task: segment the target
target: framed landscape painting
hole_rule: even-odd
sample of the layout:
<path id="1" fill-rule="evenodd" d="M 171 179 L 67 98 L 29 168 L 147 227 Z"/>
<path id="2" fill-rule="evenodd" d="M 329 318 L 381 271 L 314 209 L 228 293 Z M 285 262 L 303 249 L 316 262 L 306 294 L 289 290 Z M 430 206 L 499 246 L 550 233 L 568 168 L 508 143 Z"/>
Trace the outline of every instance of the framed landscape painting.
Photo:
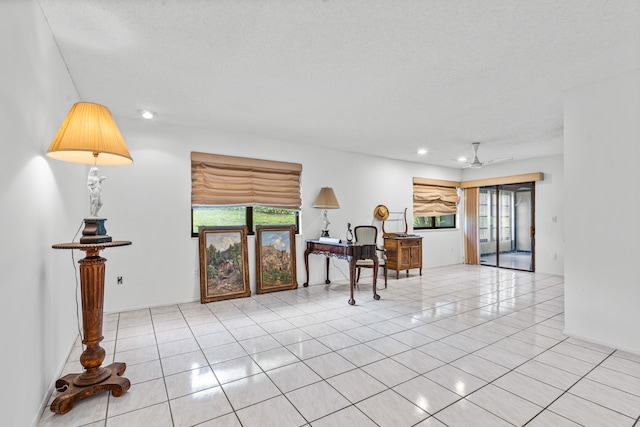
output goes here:
<path id="1" fill-rule="evenodd" d="M 249 281 L 247 246 L 247 226 L 241 226 L 230 227 L 201 227 L 198 234 L 199 239 L 201 304 L 215 301 L 250 296 L 251 291 Z"/>
<path id="2" fill-rule="evenodd" d="M 276 291 L 294 289 L 298 287 L 296 275 L 295 227 L 295 225 L 276 225 L 272 226 L 256 226 L 256 290 L 258 294 Z"/>

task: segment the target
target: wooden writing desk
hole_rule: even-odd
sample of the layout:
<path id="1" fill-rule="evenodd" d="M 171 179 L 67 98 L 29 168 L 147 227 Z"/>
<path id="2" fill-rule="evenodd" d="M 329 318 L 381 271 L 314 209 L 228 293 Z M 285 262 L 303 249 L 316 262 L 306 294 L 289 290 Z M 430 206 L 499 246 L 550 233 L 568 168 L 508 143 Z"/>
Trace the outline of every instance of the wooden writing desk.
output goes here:
<path id="1" fill-rule="evenodd" d="M 375 244 L 347 243 L 336 243 L 322 242 L 318 240 L 306 240 L 307 246 L 304 254 L 305 260 L 306 280 L 303 286 L 308 288 L 309 276 L 308 258 L 310 254 L 324 255 L 326 258 L 326 278 L 325 283 L 330 285 L 329 274 L 329 258 L 334 257 L 340 259 L 346 259 L 349 263 L 350 297 L 348 302 L 351 306 L 355 304 L 354 294 L 356 270 L 356 262 L 361 259 L 371 259 L 374 261 L 373 288 L 373 298 L 378 301 L 380 298 L 376 291 L 376 286 L 378 266 L 378 260 Z"/>

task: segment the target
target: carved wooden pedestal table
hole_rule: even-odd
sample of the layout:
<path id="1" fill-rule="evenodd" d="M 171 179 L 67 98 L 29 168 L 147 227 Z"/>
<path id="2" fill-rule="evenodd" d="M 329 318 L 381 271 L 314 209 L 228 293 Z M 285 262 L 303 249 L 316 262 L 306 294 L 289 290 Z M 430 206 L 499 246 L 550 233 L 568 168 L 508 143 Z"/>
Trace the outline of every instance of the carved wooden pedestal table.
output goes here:
<path id="1" fill-rule="evenodd" d="M 52 412 L 63 414 L 69 412 L 77 400 L 100 392 L 111 391 L 113 396 L 118 397 L 125 393 L 130 387 L 130 381 L 122 376 L 126 368 L 126 363 L 113 363 L 107 366 L 101 366 L 105 356 L 105 350 L 99 345 L 102 340 L 105 265 L 106 259 L 99 256 L 99 252 L 105 248 L 130 245 L 131 241 L 114 241 L 101 243 L 65 243 L 53 245 L 53 249 L 80 249 L 86 253 L 85 258 L 79 260 L 80 268 L 83 332 L 83 338 L 82 342 L 86 347 L 80 357 L 80 361 L 84 369 L 82 373 L 69 374 L 57 380 L 55 385 L 57 390 L 61 392 L 53 402 L 50 408 Z"/>

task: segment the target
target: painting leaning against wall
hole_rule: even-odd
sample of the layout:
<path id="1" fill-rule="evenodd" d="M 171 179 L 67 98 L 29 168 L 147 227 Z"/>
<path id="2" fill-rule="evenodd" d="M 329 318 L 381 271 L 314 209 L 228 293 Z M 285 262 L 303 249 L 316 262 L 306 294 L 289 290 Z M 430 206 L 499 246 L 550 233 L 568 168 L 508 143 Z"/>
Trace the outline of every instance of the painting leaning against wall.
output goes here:
<path id="1" fill-rule="evenodd" d="M 256 226 L 256 290 L 258 294 L 276 291 L 294 289 L 298 287 L 296 273 L 295 229 L 295 225 L 273 225 L 269 226 Z"/>
<path id="2" fill-rule="evenodd" d="M 247 247 L 247 226 L 230 227 L 201 227 L 198 234 L 199 238 L 200 276 L 201 304 L 220 300 L 250 296 Z"/>

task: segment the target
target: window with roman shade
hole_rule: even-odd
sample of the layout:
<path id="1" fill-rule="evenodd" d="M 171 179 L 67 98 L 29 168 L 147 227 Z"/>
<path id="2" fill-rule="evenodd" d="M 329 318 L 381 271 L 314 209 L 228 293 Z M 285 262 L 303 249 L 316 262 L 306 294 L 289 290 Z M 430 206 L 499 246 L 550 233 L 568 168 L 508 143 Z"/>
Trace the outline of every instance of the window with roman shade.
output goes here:
<path id="1" fill-rule="evenodd" d="M 222 155 L 192 152 L 191 156 L 192 170 L 192 206 L 205 205 L 257 205 L 277 207 L 297 210 L 301 209 L 301 202 L 300 179 L 302 168 L 301 164 Z"/>
<path id="2" fill-rule="evenodd" d="M 298 224 L 298 214 L 301 207 L 301 195 L 300 180 L 302 169 L 302 164 L 196 152 L 191 152 L 192 187 L 191 197 L 192 211 L 192 235 L 196 234 L 200 225 L 247 225 L 251 234 L 255 224 Z"/>
<path id="3" fill-rule="evenodd" d="M 457 205 L 460 200 L 456 187 L 460 184 L 456 182 L 413 177 L 413 205 L 414 229 L 447 228 L 455 228 L 455 217 L 457 210 Z"/>

